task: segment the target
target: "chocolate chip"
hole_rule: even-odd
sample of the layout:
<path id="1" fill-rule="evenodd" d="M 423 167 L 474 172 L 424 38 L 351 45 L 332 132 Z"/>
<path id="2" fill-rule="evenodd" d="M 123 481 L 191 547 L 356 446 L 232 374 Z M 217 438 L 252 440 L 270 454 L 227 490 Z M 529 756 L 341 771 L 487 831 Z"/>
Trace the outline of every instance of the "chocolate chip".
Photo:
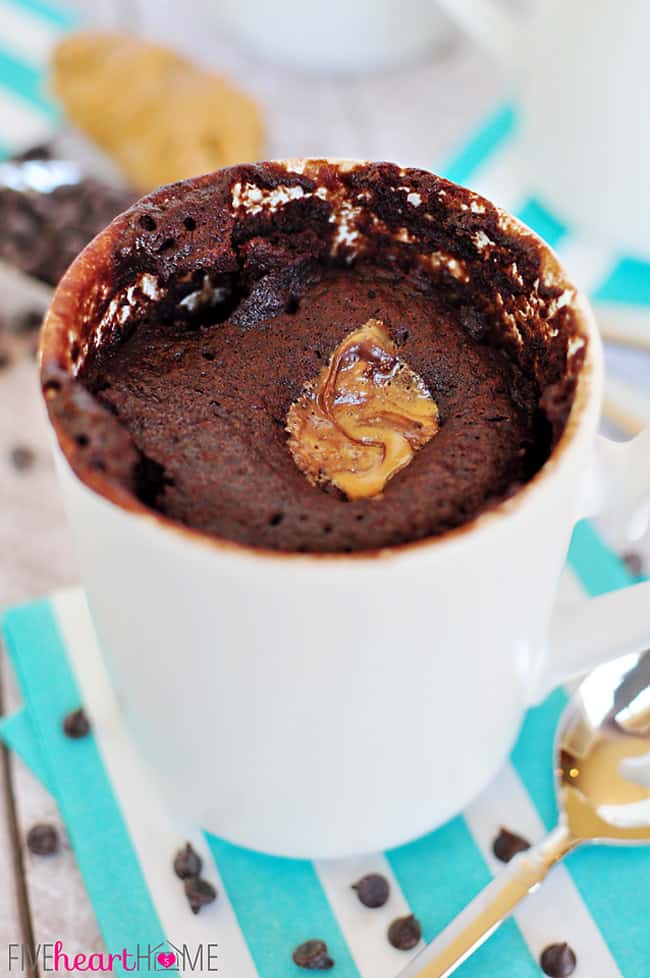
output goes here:
<path id="1" fill-rule="evenodd" d="M 202 861 L 189 842 L 184 847 L 178 851 L 174 860 L 174 870 L 177 876 L 182 880 L 199 876 L 202 868 Z"/>
<path id="2" fill-rule="evenodd" d="M 388 881 L 381 874 L 371 873 L 364 876 L 351 886 L 357 893 L 358 898 L 363 905 L 369 908 L 378 908 L 383 906 L 387 902 L 390 890 Z"/>
<path id="3" fill-rule="evenodd" d="M 12 162 L 21 162 L 37 160 L 48 160 L 52 158 L 52 148 L 46 144 L 36 144 L 23 151 L 13 155 L 10 158 Z"/>
<path id="4" fill-rule="evenodd" d="M 502 862 L 507 863 L 517 854 L 530 849 L 530 844 L 526 839 L 521 836 L 511 832 L 502 826 L 499 833 L 494 840 L 492 848 L 495 857 Z"/>
<path id="5" fill-rule="evenodd" d="M 59 848 L 59 835 L 57 829 L 52 824 L 40 823 L 33 826 L 28 832 L 26 838 L 26 843 L 30 852 L 41 856 L 54 854 Z"/>
<path id="6" fill-rule="evenodd" d="M 631 575 L 635 577 L 642 576 L 644 571 L 643 560 L 641 556 L 638 552 L 627 552 L 622 557 L 623 562 Z"/>
<path id="7" fill-rule="evenodd" d="M 9 326 L 9 331 L 19 335 L 37 331 L 42 325 L 44 314 L 42 310 L 33 308 L 34 309 L 27 309 L 13 316 L 10 321 Z"/>
<path id="8" fill-rule="evenodd" d="M 16 470 L 21 472 L 29 470 L 33 466 L 35 459 L 35 455 L 32 449 L 26 446 L 18 445 L 12 448 L 10 452 L 10 459 L 11 463 Z"/>
<path id="9" fill-rule="evenodd" d="M 310 970 L 326 970 L 332 968 L 334 962 L 327 952 L 328 950 L 325 942 L 318 939 L 313 939 L 307 941 L 295 948 L 292 954 L 292 958 L 295 964 L 302 968 Z"/>
<path id="10" fill-rule="evenodd" d="M 201 908 L 212 903 L 217 898 L 217 891 L 208 881 L 197 876 L 191 876 L 184 879 L 184 890 L 191 909 L 194 914 L 198 914 Z"/>
<path id="11" fill-rule="evenodd" d="M 6 349 L 0 348 L 0 370 L 7 368 L 11 362 L 11 358 L 8 351 Z"/>
<path id="12" fill-rule="evenodd" d="M 540 957 L 540 964 L 544 973 L 552 978 L 567 978 L 572 975 L 575 969 L 577 961 L 575 953 L 572 948 L 565 942 L 548 945 L 543 951 Z"/>
<path id="13" fill-rule="evenodd" d="M 90 723 L 82 707 L 67 714 L 63 721 L 63 732 L 70 738 L 75 739 L 79 739 L 87 735 L 90 730 Z"/>
<path id="14" fill-rule="evenodd" d="M 421 927 L 420 923 L 414 915 L 409 915 L 394 920 L 389 926 L 387 934 L 390 944 L 394 947 L 400 950 L 409 950 L 415 947 L 418 943 L 421 937 Z"/>

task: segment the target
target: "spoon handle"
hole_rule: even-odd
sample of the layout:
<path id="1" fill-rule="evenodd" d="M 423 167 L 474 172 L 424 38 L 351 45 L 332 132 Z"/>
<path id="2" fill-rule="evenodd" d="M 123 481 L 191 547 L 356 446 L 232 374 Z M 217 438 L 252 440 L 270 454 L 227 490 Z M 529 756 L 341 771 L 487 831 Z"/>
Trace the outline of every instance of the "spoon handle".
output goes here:
<path id="1" fill-rule="evenodd" d="M 536 846 L 514 857 L 505 868 L 432 942 L 422 949 L 400 974 L 398 978 L 445 978 L 453 973 L 497 928 L 510 914 L 515 906 L 541 883 L 553 865 L 579 844 L 578 840 L 561 824 Z"/>

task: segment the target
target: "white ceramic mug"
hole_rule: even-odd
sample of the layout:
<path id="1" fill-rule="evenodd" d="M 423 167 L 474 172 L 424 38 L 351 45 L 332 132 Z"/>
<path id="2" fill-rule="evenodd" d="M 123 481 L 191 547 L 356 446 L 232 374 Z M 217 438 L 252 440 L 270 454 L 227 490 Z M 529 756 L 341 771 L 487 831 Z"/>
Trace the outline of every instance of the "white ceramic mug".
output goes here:
<path id="1" fill-rule="evenodd" d="M 242 40 L 258 54 L 301 70 L 352 73 L 390 68 L 424 55 L 434 43 L 449 36 L 449 25 L 431 0 L 409 0 L 408 16 L 399 0 L 319 0 L 276 0 L 272 3 L 262 0 L 219 0 L 219 8 Z"/>
<path id="2" fill-rule="evenodd" d="M 529 188 L 560 218 L 609 245 L 650 259 L 650 125 L 647 120 L 650 102 L 650 59 L 647 52 L 650 35 L 650 4 L 645 0 L 536 0 L 530 22 L 518 24 L 496 0 L 438 0 L 440 5 L 504 63 L 515 69 L 516 94 L 521 117 L 521 153 Z"/>
<path id="3" fill-rule="evenodd" d="M 593 600 L 588 614 L 553 613 L 556 588 L 575 521 L 599 504 L 636 512 L 650 490 L 650 435 L 621 446 L 597 438 L 604 363 L 598 331 L 585 300 L 570 287 L 554 255 L 525 227 L 502 213 L 499 220 L 543 250 L 545 275 L 562 289 L 588 342 L 567 427 L 548 462 L 522 490 L 464 526 L 441 536 L 371 554 L 305 554 L 262 551 L 188 530 L 155 513 L 107 498 L 73 473 L 65 431 L 55 422 L 61 479 L 90 607 L 120 702 L 135 741 L 155 771 L 173 807 L 221 837 L 255 849 L 295 857 L 333 857 L 389 847 L 418 836 L 461 810 L 495 774 L 511 748 L 526 708 L 556 681 L 607 658 L 650 646 L 650 583 Z M 67 352 L 84 333 L 83 318 L 113 249 L 109 228 L 90 245 L 64 277 L 47 318 L 42 339 L 42 362 L 71 363 Z M 485 203 L 467 191 L 466 207 L 479 216 Z M 283 163 L 289 172 L 304 171 L 308 163 Z M 291 194 L 274 192 L 279 201 L 291 202 Z M 121 299 L 107 307 L 119 316 Z"/>

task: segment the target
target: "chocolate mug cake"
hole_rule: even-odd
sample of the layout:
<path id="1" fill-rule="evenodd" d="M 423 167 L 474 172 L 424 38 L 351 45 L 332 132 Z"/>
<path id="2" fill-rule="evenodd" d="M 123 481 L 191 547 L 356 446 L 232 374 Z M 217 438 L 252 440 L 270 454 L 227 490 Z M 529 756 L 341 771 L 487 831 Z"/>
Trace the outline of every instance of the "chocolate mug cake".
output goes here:
<path id="1" fill-rule="evenodd" d="M 366 552 L 420 540 L 456 529 L 513 494 L 539 471 L 564 432 L 585 344 L 564 286 L 546 270 L 547 255 L 536 238 L 481 197 L 426 172 L 384 164 L 338 164 L 310 161 L 237 166 L 161 189 L 138 202 L 111 224 L 101 281 L 84 299 L 82 337 L 43 352 L 42 380 L 52 422 L 73 469 L 96 490 L 132 508 L 151 510 L 186 527 L 243 545 L 287 552 Z M 66 325 L 54 322 L 49 329 L 64 338 Z"/>

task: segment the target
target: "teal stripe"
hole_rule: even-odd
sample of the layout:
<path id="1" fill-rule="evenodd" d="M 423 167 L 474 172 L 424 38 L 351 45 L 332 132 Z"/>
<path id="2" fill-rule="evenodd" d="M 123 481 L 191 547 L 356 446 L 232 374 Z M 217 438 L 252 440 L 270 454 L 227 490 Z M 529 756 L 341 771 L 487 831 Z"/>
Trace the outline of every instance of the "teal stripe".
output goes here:
<path id="1" fill-rule="evenodd" d="M 68 30 L 80 21 L 80 16 L 64 6 L 51 4 L 43 0 L 4 0 L 4 2 L 35 16 L 41 19 L 57 29 Z"/>
<path id="2" fill-rule="evenodd" d="M 468 183 L 477 168 L 502 144 L 512 135 L 515 125 L 515 112 L 512 104 L 507 104 L 491 115 L 470 140 L 464 143 L 462 149 L 452 156 L 442 172 L 446 178 L 456 183 L 463 184 Z"/>
<path id="3" fill-rule="evenodd" d="M 596 596 L 625 587 L 632 583 L 633 579 L 620 559 L 605 544 L 593 525 L 588 520 L 583 520 L 575 526 L 568 557 L 569 565 L 581 582 L 589 596 Z"/>
<path id="4" fill-rule="evenodd" d="M 77 741 L 66 738 L 61 729 L 61 720 L 65 713 L 79 705 L 80 695 L 68 662 L 67 654 L 50 604 L 43 600 L 14 609 L 5 615 L 3 626 L 7 645 L 38 742 L 46 746 L 48 781 L 54 786 L 64 820 L 108 949 L 117 953 L 124 947 L 135 951 L 137 946 L 155 945 L 165 938 L 129 835 L 92 735 Z M 120 968 L 115 968 L 116 975 L 127 974 Z M 155 974 L 144 969 L 140 974 Z"/>
<path id="5" fill-rule="evenodd" d="M 410 907 L 421 923 L 425 940 L 430 941 L 489 883 L 492 877 L 485 861 L 473 838 L 464 818 L 459 816 L 425 837 L 386 853 L 391 868 Z M 459 978 L 484 978 L 507 973 L 508 978 L 539 978 L 539 970 L 515 922 L 511 918 L 457 971 Z"/>
<path id="6" fill-rule="evenodd" d="M 19 96 L 24 99 L 49 119 L 58 119 L 58 112 L 44 92 L 44 83 L 45 75 L 31 66 L 17 59 L 10 53 L 0 47 L 0 86 Z"/>
<path id="7" fill-rule="evenodd" d="M 598 300 L 650 306 L 650 263 L 644 262 L 630 258 L 622 258 L 614 267 L 610 273 L 593 294 L 593 298 Z"/>
<path id="8" fill-rule="evenodd" d="M 585 847 L 569 857 L 567 865 L 575 884 L 610 950 L 624 978 L 636 978 L 647 974 L 650 957 L 650 929 L 648 925 L 648 882 L 650 878 L 650 852 L 648 848 Z M 552 780 L 554 732 L 567 700 L 565 692 L 559 688 L 540 706 L 528 712 L 520 737 L 512 755 L 513 762 L 547 829 L 556 824 L 557 810 Z M 589 594 L 595 596 L 626 586 L 632 579 L 622 563 L 607 547 L 589 522 L 583 521 L 575 529 L 569 553 L 569 564 Z"/>
<path id="9" fill-rule="evenodd" d="M 206 833 L 207 840 L 259 974 L 259 978 L 297 978 L 305 973 L 292 962 L 291 953 L 294 947 L 309 939 L 318 938 L 326 941 L 338 978 L 359 978 L 359 973 L 311 862 L 276 858 L 236 847 Z"/>
<path id="10" fill-rule="evenodd" d="M 568 233 L 568 229 L 544 207 L 534 199 L 530 199 L 517 213 L 518 218 L 534 231 L 554 249 Z"/>
<path id="11" fill-rule="evenodd" d="M 41 746 L 34 734 L 33 725 L 25 707 L 13 715 L 0 719 L 0 738 L 9 749 L 13 750 L 40 781 L 49 793 L 55 796 L 54 786 L 50 781 L 48 768 Z"/>

